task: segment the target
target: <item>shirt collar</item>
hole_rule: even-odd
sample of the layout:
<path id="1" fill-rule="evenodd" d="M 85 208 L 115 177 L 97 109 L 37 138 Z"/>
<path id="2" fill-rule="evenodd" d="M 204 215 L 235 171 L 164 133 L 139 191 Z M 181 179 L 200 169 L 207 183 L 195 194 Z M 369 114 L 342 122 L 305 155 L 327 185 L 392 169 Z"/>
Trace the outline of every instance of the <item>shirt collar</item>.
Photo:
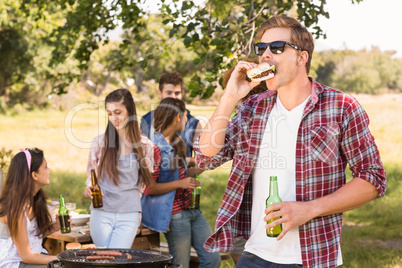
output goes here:
<path id="1" fill-rule="evenodd" d="M 322 85 L 315 81 L 315 79 L 311 77 L 309 77 L 309 79 L 312 83 L 311 95 L 311 99 L 314 105 L 315 104 L 318 102 L 318 95 L 323 92 L 324 89 Z M 276 94 L 277 92 L 276 90 L 270 91 L 272 90 L 266 90 L 265 92 L 261 93 L 258 97 L 258 101 L 260 101 L 266 98 L 268 98 Z"/>

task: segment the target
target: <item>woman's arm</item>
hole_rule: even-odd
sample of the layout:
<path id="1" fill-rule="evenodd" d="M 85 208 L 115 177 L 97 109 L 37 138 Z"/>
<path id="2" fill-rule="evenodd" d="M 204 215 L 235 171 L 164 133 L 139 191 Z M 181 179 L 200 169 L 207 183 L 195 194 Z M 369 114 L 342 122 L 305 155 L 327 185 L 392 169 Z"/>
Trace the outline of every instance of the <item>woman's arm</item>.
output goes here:
<path id="1" fill-rule="evenodd" d="M 46 232 L 45 237 L 53 233 L 54 232 L 56 232 L 60 230 L 60 224 L 59 215 L 57 212 L 56 217 L 56 223 L 55 221 L 52 225 L 52 230 L 50 230 L 47 234 Z M 71 221 L 71 219 L 68 220 Z"/>
<path id="2" fill-rule="evenodd" d="M 182 189 L 193 189 L 197 188 L 200 184 L 201 183 L 197 180 L 191 177 L 187 177 L 184 179 L 163 183 L 155 183 L 151 186 L 149 188 L 148 195 L 153 195 L 164 194 L 181 188 Z"/>
<path id="3" fill-rule="evenodd" d="M 54 260 L 58 259 L 56 256 L 40 254 L 32 251 L 30 247 L 27 230 L 26 229 L 26 220 L 23 213 L 19 219 L 18 228 L 18 232 L 16 236 L 12 238 L 17 248 L 19 254 L 23 262 L 30 264 L 46 264 Z"/>
<path id="4" fill-rule="evenodd" d="M 194 178 L 188 177 L 174 181 L 163 183 L 158 183 L 157 181 L 160 173 L 161 159 L 161 153 L 159 147 L 155 145 L 154 148 L 154 165 L 152 174 L 155 182 L 149 187 L 145 188 L 144 194 L 149 195 L 153 195 L 164 194 L 176 190 L 180 188 L 187 189 L 189 188 L 194 189 L 201 183 Z"/>
<path id="5" fill-rule="evenodd" d="M 88 158 L 87 169 L 87 177 L 85 182 L 86 186 L 86 187 L 84 191 L 84 195 L 88 198 L 93 198 L 91 188 L 92 188 L 91 175 L 91 170 L 94 169 L 97 171 L 97 167 L 98 165 L 101 152 L 100 142 L 102 141 L 104 136 L 102 135 L 101 135 L 93 139 L 89 152 Z"/>

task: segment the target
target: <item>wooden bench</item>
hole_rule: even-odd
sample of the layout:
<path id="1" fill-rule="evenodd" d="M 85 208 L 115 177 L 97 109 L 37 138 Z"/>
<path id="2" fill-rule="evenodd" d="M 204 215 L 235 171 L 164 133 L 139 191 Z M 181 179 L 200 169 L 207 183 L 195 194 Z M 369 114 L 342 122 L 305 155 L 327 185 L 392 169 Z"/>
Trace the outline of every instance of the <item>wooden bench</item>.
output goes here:
<path id="1" fill-rule="evenodd" d="M 196 252 L 194 248 L 191 248 L 190 257 L 190 268 L 198 268 L 199 266 L 199 260 Z M 159 248 L 154 247 L 150 249 L 156 251 L 163 253 L 169 253 L 169 251 L 168 244 L 165 242 L 160 242 L 160 244 Z M 230 255 L 227 253 L 221 253 L 220 251 L 219 255 L 220 253 L 221 260 L 228 260 L 230 259 Z"/>

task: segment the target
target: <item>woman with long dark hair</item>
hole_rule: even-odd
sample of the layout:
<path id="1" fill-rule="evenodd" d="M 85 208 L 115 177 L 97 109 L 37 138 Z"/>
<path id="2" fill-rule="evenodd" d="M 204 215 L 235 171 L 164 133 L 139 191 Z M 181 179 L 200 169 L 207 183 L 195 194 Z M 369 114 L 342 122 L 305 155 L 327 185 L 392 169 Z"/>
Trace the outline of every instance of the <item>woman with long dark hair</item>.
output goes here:
<path id="1" fill-rule="evenodd" d="M 91 236 L 96 246 L 112 248 L 130 248 L 135 238 L 140 221 L 141 206 L 140 193 L 143 185 L 148 186 L 153 182 L 151 173 L 153 162 L 153 146 L 150 140 L 140 132 L 135 104 L 131 93 L 126 89 L 119 89 L 108 94 L 105 100 L 105 106 L 108 116 L 108 123 L 105 133 L 95 138 L 92 143 L 89 155 L 85 194 L 88 198 L 92 198 L 91 185 L 91 170 L 95 168 L 103 196 L 103 208 L 91 208 L 91 217 L 90 222 Z"/>
<path id="2" fill-rule="evenodd" d="M 221 260 L 219 253 L 211 253 L 206 251 L 203 247 L 204 242 L 212 233 L 211 229 L 200 209 L 190 209 L 191 194 L 191 190 L 196 188 L 201 183 L 192 177 L 187 177 L 186 168 L 186 148 L 183 140 L 178 133 L 184 129 L 187 120 L 185 104 L 181 100 L 170 98 L 164 98 L 155 110 L 154 119 L 155 134 L 153 140 L 155 145 L 154 150 L 154 158 L 155 162 L 153 176 L 156 183 L 145 189 L 141 202 L 143 207 L 143 211 L 142 224 L 147 227 L 153 230 L 164 233 L 168 243 L 169 251 L 173 256 L 173 263 L 182 264 L 184 268 L 189 268 L 191 245 L 196 250 L 200 263 L 200 267 L 207 267 L 214 268 L 219 266 Z"/>
<path id="3" fill-rule="evenodd" d="M 53 225 L 46 203 L 47 196 L 41 187 L 49 184 L 49 175 L 50 169 L 47 165 L 47 162 L 41 150 L 36 149 L 30 149 L 22 150 L 12 158 L 3 190 L 0 199 L 0 267 L 14 268 L 21 267 L 45 267 L 48 262 L 58 259 L 56 256 L 46 255 L 47 251 L 42 246 L 43 238 L 52 232 L 61 229 L 57 220 Z"/>

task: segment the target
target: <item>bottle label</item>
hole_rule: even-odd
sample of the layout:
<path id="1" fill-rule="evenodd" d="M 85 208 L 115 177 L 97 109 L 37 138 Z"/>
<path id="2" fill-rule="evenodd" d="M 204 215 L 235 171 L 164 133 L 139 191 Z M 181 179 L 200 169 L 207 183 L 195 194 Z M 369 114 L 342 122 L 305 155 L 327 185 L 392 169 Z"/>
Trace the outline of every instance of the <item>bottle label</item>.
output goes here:
<path id="1" fill-rule="evenodd" d="M 71 228 L 69 220 L 69 216 L 68 214 L 66 215 L 59 215 L 60 227 L 61 234 L 62 233 L 69 233 L 71 232 Z"/>
<path id="2" fill-rule="evenodd" d="M 200 194 L 196 191 L 192 191 L 191 197 L 190 208 L 193 209 L 199 209 L 200 201 Z"/>

